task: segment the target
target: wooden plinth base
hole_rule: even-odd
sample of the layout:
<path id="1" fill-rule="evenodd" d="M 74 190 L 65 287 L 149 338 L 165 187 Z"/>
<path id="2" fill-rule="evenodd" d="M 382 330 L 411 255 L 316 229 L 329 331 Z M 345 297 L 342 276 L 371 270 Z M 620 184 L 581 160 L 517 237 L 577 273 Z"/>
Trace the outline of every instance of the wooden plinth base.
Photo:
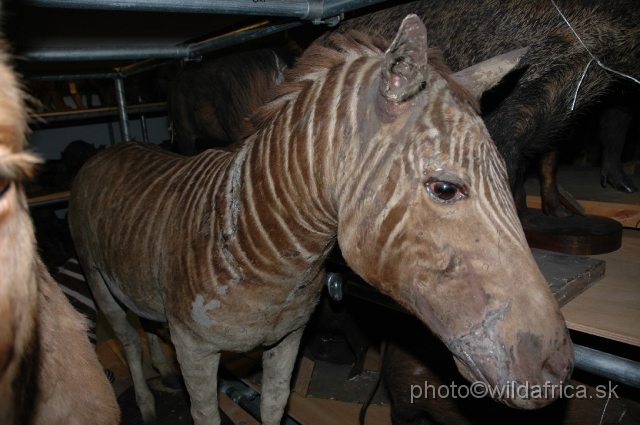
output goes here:
<path id="1" fill-rule="evenodd" d="M 529 209 L 527 216 L 529 223 L 522 223 L 525 235 L 530 247 L 572 255 L 594 255 L 608 253 L 621 248 L 623 227 L 619 222 L 608 218 L 588 215 L 565 218 L 550 217 L 543 214 L 541 210 Z"/>

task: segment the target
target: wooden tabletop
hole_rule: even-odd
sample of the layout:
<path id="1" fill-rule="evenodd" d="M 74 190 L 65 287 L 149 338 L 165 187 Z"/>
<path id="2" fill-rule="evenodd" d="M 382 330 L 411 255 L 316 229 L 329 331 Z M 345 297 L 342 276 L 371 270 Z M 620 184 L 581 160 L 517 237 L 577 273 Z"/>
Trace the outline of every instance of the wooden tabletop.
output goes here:
<path id="1" fill-rule="evenodd" d="M 618 250 L 609 254 L 595 255 L 590 257 L 606 260 L 606 266 L 605 277 L 566 305 L 561 309 L 569 328 L 578 331 L 634 345 L 640 347 L 640 229 L 624 229 L 622 247 Z"/>

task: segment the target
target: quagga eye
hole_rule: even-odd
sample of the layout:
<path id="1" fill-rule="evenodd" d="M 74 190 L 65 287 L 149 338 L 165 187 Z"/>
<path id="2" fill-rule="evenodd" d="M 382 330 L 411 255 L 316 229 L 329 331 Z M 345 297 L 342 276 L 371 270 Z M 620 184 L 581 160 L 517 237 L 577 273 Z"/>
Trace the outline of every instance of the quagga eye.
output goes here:
<path id="1" fill-rule="evenodd" d="M 445 181 L 429 181 L 426 185 L 428 191 L 431 196 L 438 201 L 447 203 L 454 202 L 466 196 L 463 192 L 459 186 L 453 183 Z"/>

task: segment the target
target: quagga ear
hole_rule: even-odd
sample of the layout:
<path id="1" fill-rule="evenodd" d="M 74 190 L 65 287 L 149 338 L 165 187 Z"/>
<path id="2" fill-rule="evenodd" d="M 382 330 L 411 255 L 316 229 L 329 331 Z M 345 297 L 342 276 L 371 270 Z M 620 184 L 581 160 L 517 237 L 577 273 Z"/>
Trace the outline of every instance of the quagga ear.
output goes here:
<path id="1" fill-rule="evenodd" d="M 399 103 L 409 98 L 419 91 L 426 80 L 427 70 L 427 31 L 421 19 L 415 13 L 405 17 L 392 43 L 385 53 L 385 57 L 383 63 L 380 89 L 382 95 L 387 99 Z"/>
<path id="2" fill-rule="evenodd" d="M 519 63 L 522 58 L 528 51 L 529 47 L 523 48 L 499 55 L 453 74 L 452 78 L 467 88 L 478 98 L 486 91 L 498 84 L 502 79 L 506 75 L 514 69 Z"/>

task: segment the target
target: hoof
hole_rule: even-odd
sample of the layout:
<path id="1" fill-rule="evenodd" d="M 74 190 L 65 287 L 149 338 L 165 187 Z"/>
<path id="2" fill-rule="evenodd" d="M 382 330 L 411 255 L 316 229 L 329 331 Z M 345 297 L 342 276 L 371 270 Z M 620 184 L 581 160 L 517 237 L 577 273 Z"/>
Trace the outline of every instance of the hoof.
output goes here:
<path id="1" fill-rule="evenodd" d="M 520 216 L 520 221 L 523 228 L 532 228 L 537 227 L 539 226 L 539 222 L 533 217 L 533 214 L 527 214 Z"/>
<path id="2" fill-rule="evenodd" d="M 172 375 L 165 378 L 162 378 L 162 384 L 171 389 L 178 390 L 180 390 L 184 388 L 184 382 L 182 378 L 178 375 Z"/>
<path id="3" fill-rule="evenodd" d="M 621 175 L 614 175 L 616 174 L 609 175 L 601 174 L 600 180 L 602 187 L 606 188 L 608 184 L 610 185 L 617 191 L 628 193 L 633 193 L 639 190 L 637 186 L 633 182 L 626 174 L 622 173 Z"/>
<path id="4" fill-rule="evenodd" d="M 549 206 L 542 205 L 542 210 L 545 215 L 561 218 L 566 218 L 571 217 L 575 214 L 569 210 L 559 203 L 555 204 L 557 205 Z"/>
<path id="5" fill-rule="evenodd" d="M 158 423 L 157 418 L 155 414 L 155 412 L 151 413 L 147 413 L 147 414 L 142 413 L 142 420 L 143 424 L 148 425 L 154 425 Z"/>
<path id="6" fill-rule="evenodd" d="M 362 373 L 363 369 L 363 364 L 357 362 L 351 369 L 347 377 L 347 380 L 350 380 L 358 376 Z"/>
<path id="7" fill-rule="evenodd" d="M 620 182 L 617 184 L 612 184 L 615 190 L 622 192 L 631 193 L 637 192 L 638 190 L 637 186 L 630 181 L 628 182 Z"/>

